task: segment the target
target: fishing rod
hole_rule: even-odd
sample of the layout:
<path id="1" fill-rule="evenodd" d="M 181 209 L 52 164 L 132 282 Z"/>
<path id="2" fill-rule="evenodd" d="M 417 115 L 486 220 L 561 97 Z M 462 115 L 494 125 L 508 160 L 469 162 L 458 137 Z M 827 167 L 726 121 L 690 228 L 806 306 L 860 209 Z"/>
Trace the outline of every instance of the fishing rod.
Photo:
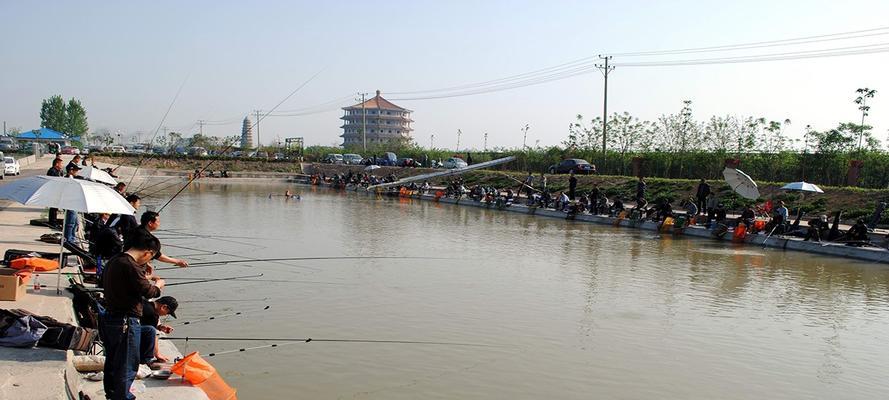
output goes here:
<path id="1" fill-rule="evenodd" d="M 471 347 L 502 347 L 497 345 L 473 343 L 457 342 L 422 341 L 402 340 L 384 340 L 362 339 L 313 338 L 266 338 L 244 337 L 194 337 L 187 336 L 183 337 L 160 337 L 157 339 L 173 341 L 255 341 L 278 342 L 300 342 L 305 343 L 316 342 L 339 343 L 362 343 L 385 344 L 408 344 L 431 345 L 466 346 Z"/>
<path id="2" fill-rule="evenodd" d="M 152 198 L 161 193 L 164 192 L 173 187 L 180 185 L 180 182 L 174 182 L 174 183 L 167 185 L 166 185 L 159 189 L 157 189 L 147 194 L 141 195 L 140 196 L 144 198 Z"/>
<path id="3" fill-rule="evenodd" d="M 196 233 L 192 233 L 181 230 L 159 229 L 154 232 L 160 232 L 169 235 L 173 237 L 184 236 L 199 238 L 216 238 L 239 239 L 250 239 L 273 240 L 279 240 L 278 238 L 256 237 L 241 236 L 229 235 L 216 235 Z"/>
<path id="4" fill-rule="evenodd" d="M 260 302 L 267 301 L 271 298 L 265 297 L 267 298 L 255 299 L 221 299 L 199 300 L 178 300 L 179 303 L 205 303 L 214 302 L 212 303 L 219 302 Z"/>
<path id="5" fill-rule="evenodd" d="M 196 268 L 212 266 L 224 265 L 242 263 L 267 262 L 285 261 L 326 260 L 347 260 L 380 259 L 413 259 L 430 260 L 447 259 L 439 257 L 424 257 L 402 256 L 342 256 L 338 257 L 293 257 L 257 259 L 226 260 L 202 262 L 189 264 L 189 268 Z M 166 268 L 159 268 L 156 270 L 178 269 L 178 267 L 168 267 Z"/>
<path id="6" fill-rule="evenodd" d="M 245 312 L 236 312 L 232 313 L 219 315 L 198 319 L 186 321 L 178 321 L 169 325 L 173 326 L 177 326 L 192 325 L 196 323 L 212 321 L 218 319 L 233 317 L 243 315 Z M 260 310 L 253 311 L 253 312 L 264 311 L 269 309 L 271 305 L 267 305 Z"/>
<path id="7" fill-rule="evenodd" d="M 324 69 L 318 72 L 300 85 L 260 118 L 250 127 L 255 126 L 285 102 L 318 76 Z M 159 213 L 190 185 L 193 181 L 203 174 L 217 159 L 214 159 L 209 161 L 206 165 L 189 179 L 158 211 Z M 223 154 L 234 146 L 235 142 L 233 140 L 227 147 L 223 149 L 221 153 Z"/>
<path id="8" fill-rule="evenodd" d="M 317 281 L 299 280 L 277 279 L 265 279 L 243 278 L 236 277 L 229 280 L 233 280 L 247 282 L 256 282 L 279 283 L 307 283 L 316 284 L 339 285 L 350 285 L 346 283 L 334 282 Z M 166 281 L 173 280 L 187 280 L 192 279 L 196 280 L 211 279 L 216 279 L 214 278 L 190 277 L 168 277 L 162 278 Z"/>
<path id="9" fill-rule="evenodd" d="M 146 153 L 143 154 L 136 166 L 130 179 L 126 185 L 129 187 L 136 175 L 136 174 L 144 161 L 147 155 L 152 154 L 152 146 L 155 139 L 181 92 L 190 77 L 190 72 L 189 72 L 179 87 L 173 99 L 170 103 L 168 107 L 149 142 L 149 147 Z M 141 183 L 144 184 L 145 180 Z"/>
<path id="10" fill-rule="evenodd" d="M 134 194 L 138 194 L 149 189 L 154 188 L 161 185 L 164 185 L 173 180 L 181 180 L 182 177 L 178 176 L 173 177 L 169 178 L 144 187 L 138 189 Z M 140 197 L 151 197 L 151 194 L 146 194 L 144 195 L 140 195 Z M 156 193 L 155 191 L 151 193 Z"/>
<path id="11" fill-rule="evenodd" d="M 204 283 L 222 281 L 226 281 L 247 278 L 255 278 L 263 276 L 263 274 L 259 274 L 255 275 L 251 275 L 235 277 L 219 278 L 205 279 L 192 281 L 182 282 L 176 282 L 164 285 L 166 286 L 164 287 L 192 284 Z"/>
<path id="12" fill-rule="evenodd" d="M 164 246 L 187 250 L 207 252 L 208 250 L 192 247 L 179 245 L 169 244 L 164 244 Z M 282 262 L 273 262 L 271 263 L 290 267 L 295 267 L 307 269 L 315 271 L 320 271 L 320 269 L 312 267 L 290 264 Z M 237 254 L 227 253 L 218 251 L 214 251 L 213 254 L 217 254 L 232 257 L 237 257 L 243 259 L 248 259 L 250 258 Z M 174 269 L 172 268 L 161 268 L 161 270 L 170 269 Z"/>

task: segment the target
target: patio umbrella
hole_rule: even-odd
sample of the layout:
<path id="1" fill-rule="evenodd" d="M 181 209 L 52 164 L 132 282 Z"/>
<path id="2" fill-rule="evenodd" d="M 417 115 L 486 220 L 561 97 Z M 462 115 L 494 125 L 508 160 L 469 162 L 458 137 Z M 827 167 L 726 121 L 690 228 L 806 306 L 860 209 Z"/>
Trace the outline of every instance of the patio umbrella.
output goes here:
<path id="1" fill-rule="evenodd" d="M 117 181 L 106 172 L 96 167 L 92 166 L 83 167 L 78 176 L 84 177 L 86 179 L 110 185 L 116 185 Z"/>
<path id="2" fill-rule="evenodd" d="M 814 184 L 805 182 L 792 182 L 794 183 L 789 183 L 781 187 L 782 190 L 795 191 L 805 192 L 820 193 L 825 193 L 821 188 Z"/>
<path id="3" fill-rule="evenodd" d="M 102 184 L 81 179 L 46 176 L 34 176 L 14 181 L 0 186 L 0 199 L 12 200 L 22 204 L 56 208 L 85 213 L 104 213 L 131 214 L 135 212 L 134 208 L 119 194 L 107 186 Z M 65 227 L 63 222 L 63 233 L 60 243 L 59 266 L 57 273 L 57 293 L 60 293 L 61 272 L 65 238 L 64 235 Z"/>
<path id="4" fill-rule="evenodd" d="M 370 165 L 365 168 L 364 171 L 373 171 L 373 170 L 381 168 L 380 166 L 376 165 Z"/>
<path id="5" fill-rule="evenodd" d="M 753 200 L 760 197 L 757 184 L 753 181 L 751 177 L 739 170 L 732 168 L 724 168 L 723 175 L 726 182 L 736 193 L 742 197 Z"/>

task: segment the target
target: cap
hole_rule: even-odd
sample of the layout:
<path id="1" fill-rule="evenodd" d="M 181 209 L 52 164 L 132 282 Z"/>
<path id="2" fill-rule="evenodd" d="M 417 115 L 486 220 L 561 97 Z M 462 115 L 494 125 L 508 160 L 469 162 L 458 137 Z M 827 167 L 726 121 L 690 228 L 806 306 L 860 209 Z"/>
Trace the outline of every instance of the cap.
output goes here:
<path id="1" fill-rule="evenodd" d="M 178 307 L 178 301 L 174 297 L 168 296 L 164 296 L 155 300 L 155 302 L 167 306 L 169 310 L 169 313 L 173 318 L 177 318 L 175 312 Z"/>

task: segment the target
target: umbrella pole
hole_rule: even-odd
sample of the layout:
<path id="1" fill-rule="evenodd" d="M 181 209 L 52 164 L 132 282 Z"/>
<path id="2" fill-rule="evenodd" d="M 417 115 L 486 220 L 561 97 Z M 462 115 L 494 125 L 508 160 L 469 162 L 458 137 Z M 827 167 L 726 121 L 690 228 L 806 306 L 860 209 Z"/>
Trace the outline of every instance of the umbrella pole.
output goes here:
<path id="1" fill-rule="evenodd" d="M 63 266 L 64 245 L 65 241 L 65 236 L 67 225 L 67 209 L 66 214 L 63 220 L 63 226 L 62 233 L 60 241 L 60 248 L 59 259 L 58 263 L 59 265 L 57 269 L 57 296 L 61 292 L 60 288 L 61 280 L 61 270 Z"/>

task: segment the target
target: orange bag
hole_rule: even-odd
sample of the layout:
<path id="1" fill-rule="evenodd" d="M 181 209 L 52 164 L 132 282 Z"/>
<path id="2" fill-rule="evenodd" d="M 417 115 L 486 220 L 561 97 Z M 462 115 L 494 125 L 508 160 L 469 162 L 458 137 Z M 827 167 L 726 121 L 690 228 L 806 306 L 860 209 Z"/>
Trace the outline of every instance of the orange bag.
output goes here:
<path id="1" fill-rule="evenodd" d="M 737 242 L 743 242 L 746 236 L 746 232 L 747 230 L 745 224 L 741 223 L 739 223 L 737 227 L 735 229 L 733 235 L 733 240 Z"/>
<path id="2" fill-rule="evenodd" d="M 184 380 L 201 389 L 207 396 L 211 400 L 237 400 L 236 394 L 236 390 L 227 385 L 217 372 L 213 366 L 199 356 L 198 352 L 193 352 L 182 359 L 171 367 L 171 372 L 183 376 Z"/>
<path id="3" fill-rule="evenodd" d="M 36 257 L 23 257 L 11 261 L 9 264 L 10 268 L 23 270 L 24 269 L 42 272 L 51 271 L 58 269 L 58 263 L 56 260 L 52 260 Z"/>

